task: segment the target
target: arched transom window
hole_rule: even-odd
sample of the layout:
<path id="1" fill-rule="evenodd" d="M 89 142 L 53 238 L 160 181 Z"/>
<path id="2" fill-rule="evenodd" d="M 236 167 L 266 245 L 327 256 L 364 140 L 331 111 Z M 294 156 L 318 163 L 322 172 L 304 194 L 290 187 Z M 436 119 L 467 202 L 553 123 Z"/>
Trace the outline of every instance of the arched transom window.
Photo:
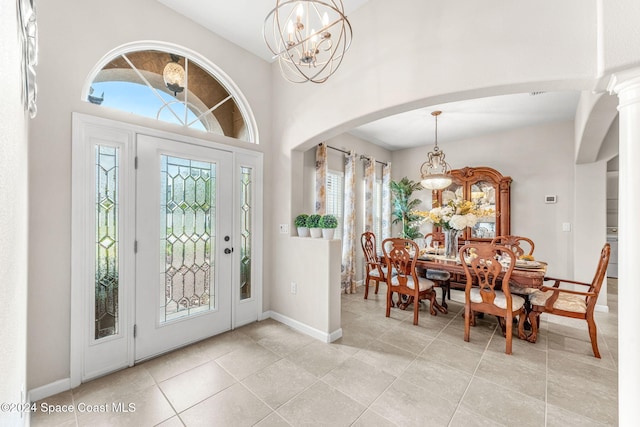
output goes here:
<path id="1" fill-rule="evenodd" d="M 240 93 L 222 72 L 202 59 L 178 50 L 171 51 L 147 46 L 143 49 L 132 47 L 119 49 L 106 56 L 96 68 L 86 85 L 83 95 L 84 100 L 93 104 L 116 109 L 199 130 L 251 142 L 257 142 L 250 112 Z"/>

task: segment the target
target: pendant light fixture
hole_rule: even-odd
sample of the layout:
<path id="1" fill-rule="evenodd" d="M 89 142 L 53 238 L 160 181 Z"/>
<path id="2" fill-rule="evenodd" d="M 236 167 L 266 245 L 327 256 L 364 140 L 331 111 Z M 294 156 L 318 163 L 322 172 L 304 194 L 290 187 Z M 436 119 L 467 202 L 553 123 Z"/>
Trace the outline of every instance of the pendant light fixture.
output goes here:
<path id="1" fill-rule="evenodd" d="M 448 187 L 452 182 L 452 178 L 450 174 L 450 166 L 445 160 L 445 154 L 438 146 L 437 133 L 437 120 L 442 111 L 434 111 L 430 114 L 435 117 L 435 146 L 433 150 L 427 154 L 427 159 L 422 165 L 420 169 L 421 175 L 421 184 L 424 188 L 432 190 L 440 190 Z"/>
<path id="2" fill-rule="evenodd" d="M 180 91 L 181 93 L 184 89 L 185 71 L 183 67 L 179 63 L 180 57 L 174 54 L 170 54 L 171 61 L 164 67 L 163 73 L 163 77 L 165 84 L 169 90 L 173 92 L 175 97 Z"/>
<path id="3" fill-rule="evenodd" d="M 342 0 L 276 0 L 276 5 L 265 18 L 263 29 L 263 36 L 268 47 L 278 61 L 284 78 L 293 83 L 302 83 L 306 82 L 323 83 L 337 70 L 352 40 L 352 28 L 345 14 Z"/>

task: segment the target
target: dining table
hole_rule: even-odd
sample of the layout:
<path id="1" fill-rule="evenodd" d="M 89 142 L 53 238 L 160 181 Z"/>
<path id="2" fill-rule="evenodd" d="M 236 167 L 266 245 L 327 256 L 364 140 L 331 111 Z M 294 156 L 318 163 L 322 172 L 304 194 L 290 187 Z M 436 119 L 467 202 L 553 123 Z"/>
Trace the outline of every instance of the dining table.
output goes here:
<path id="1" fill-rule="evenodd" d="M 547 269 L 547 263 L 539 261 L 533 262 L 521 263 L 517 262 L 511 274 L 510 283 L 512 287 L 529 288 L 540 288 L 543 284 Z M 430 254 L 428 253 L 419 256 L 416 262 L 416 268 L 421 275 L 427 270 L 442 270 L 454 274 L 465 275 L 464 268 L 458 258 L 448 258 L 443 255 Z M 504 276 L 504 268 L 499 278 L 499 280 Z"/>

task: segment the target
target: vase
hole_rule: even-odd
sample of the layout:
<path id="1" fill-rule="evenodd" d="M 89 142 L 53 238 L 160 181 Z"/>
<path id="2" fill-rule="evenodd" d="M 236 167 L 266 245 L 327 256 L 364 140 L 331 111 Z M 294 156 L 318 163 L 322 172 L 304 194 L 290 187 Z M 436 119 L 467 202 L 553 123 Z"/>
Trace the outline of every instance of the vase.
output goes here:
<path id="1" fill-rule="evenodd" d="M 458 239 L 461 233 L 461 230 L 453 229 L 443 229 L 444 237 L 444 253 L 445 257 L 450 258 L 457 258 L 458 254 Z"/>
<path id="2" fill-rule="evenodd" d="M 322 236 L 322 229 L 318 227 L 311 227 L 313 228 L 309 228 L 310 234 L 312 238 L 321 238 Z"/>
<path id="3" fill-rule="evenodd" d="M 300 237 L 310 237 L 309 228 L 305 227 L 297 227 L 298 235 Z"/>
<path id="4" fill-rule="evenodd" d="M 332 240 L 334 236 L 335 230 L 334 228 L 322 228 L 322 234 L 324 239 Z"/>

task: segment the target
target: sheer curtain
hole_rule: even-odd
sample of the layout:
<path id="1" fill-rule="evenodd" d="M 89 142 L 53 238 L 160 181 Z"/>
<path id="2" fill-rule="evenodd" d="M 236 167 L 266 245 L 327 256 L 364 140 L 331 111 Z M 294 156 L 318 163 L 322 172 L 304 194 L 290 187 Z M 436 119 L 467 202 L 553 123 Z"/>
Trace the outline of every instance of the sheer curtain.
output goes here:
<path id="1" fill-rule="evenodd" d="M 326 184 L 328 167 L 327 160 L 327 147 L 325 143 L 322 143 L 318 145 L 316 152 L 316 186 L 315 209 L 315 214 L 324 215 L 326 212 Z"/>
<path id="2" fill-rule="evenodd" d="M 373 222 L 374 204 L 374 195 L 375 173 L 375 159 L 371 157 L 368 159 L 365 158 L 365 168 L 364 172 L 365 184 L 365 201 L 364 206 L 365 210 L 364 223 L 364 231 L 374 232 Z"/>
<path id="3" fill-rule="evenodd" d="M 355 293 L 355 221 L 356 217 L 355 208 L 355 173 L 356 155 L 352 150 L 345 160 L 344 191 L 344 215 L 343 230 L 341 280 L 341 286 L 345 293 Z"/>
<path id="4" fill-rule="evenodd" d="M 380 244 L 385 239 L 391 237 L 391 194 L 390 190 L 391 174 L 391 163 L 387 162 L 383 167 L 382 178 L 382 203 L 381 222 L 382 236 L 379 240 Z"/>

